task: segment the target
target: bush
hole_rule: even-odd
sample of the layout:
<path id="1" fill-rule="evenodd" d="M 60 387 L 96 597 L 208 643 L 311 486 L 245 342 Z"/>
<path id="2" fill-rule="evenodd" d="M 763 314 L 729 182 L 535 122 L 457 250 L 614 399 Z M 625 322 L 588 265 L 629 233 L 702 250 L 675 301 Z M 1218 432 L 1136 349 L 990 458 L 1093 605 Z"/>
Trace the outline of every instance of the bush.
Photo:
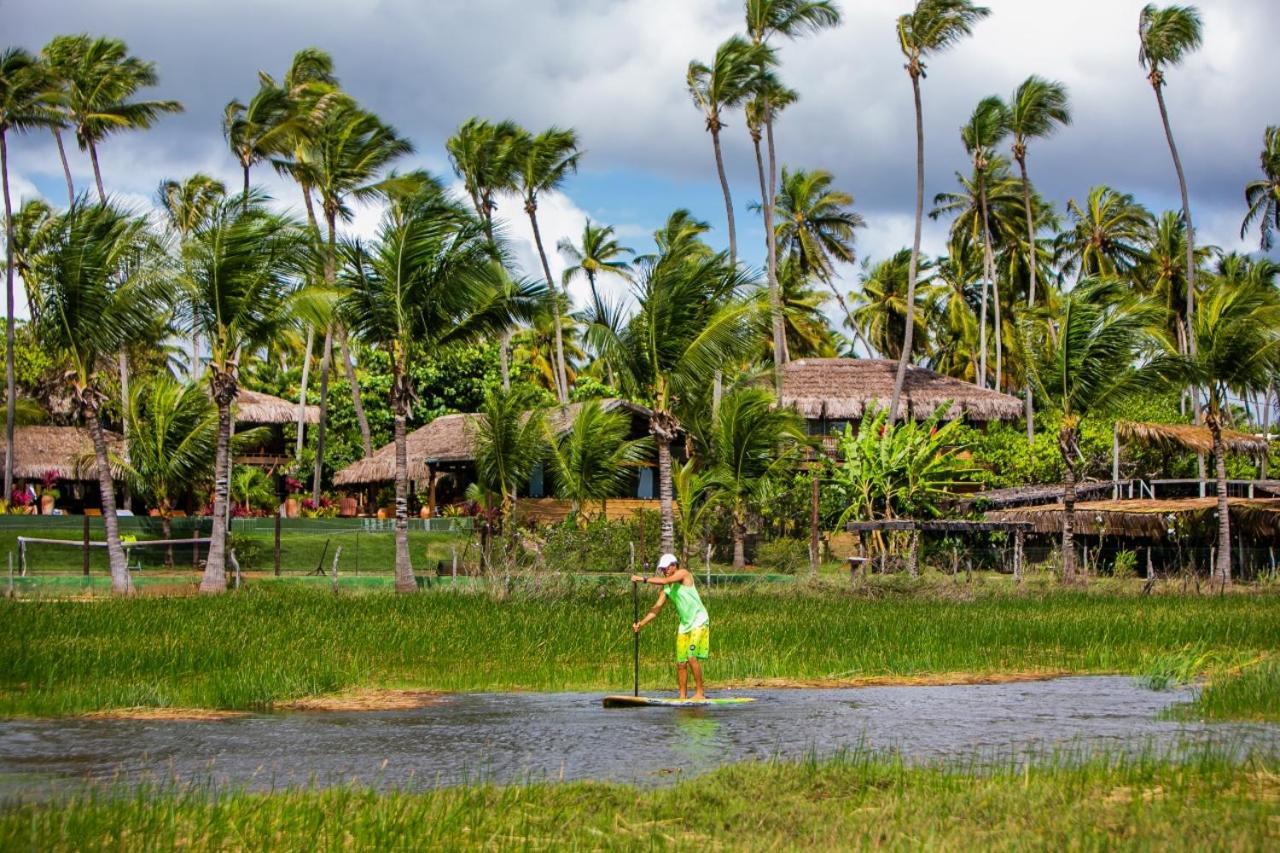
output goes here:
<path id="1" fill-rule="evenodd" d="M 1116 554 L 1113 565 L 1112 573 L 1114 578 L 1121 579 L 1130 579 L 1137 576 L 1137 564 L 1138 558 L 1136 552 L 1129 550 L 1121 550 Z"/>
<path id="2" fill-rule="evenodd" d="M 809 560 L 809 543 L 805 540 L 794 538 L 779 538 L 757 544 L 755 561 L 758 566 L 771 572 L 793 574 L 808 568 Z"/>
<path id="3" fill-rule="evenodd" d="M 542 553 L 545 563 L 549 569 L 561 571 L 626 571 L 631 568 L 632 542 L 635 547 L 635 569 L 642 572 L 656 562 L 659 537 L 658 513 L 645 512 L 628 521 L 611 521 L 597 518 L 581 528 L 574 520 L 568 520 L 548 531 Z"/>

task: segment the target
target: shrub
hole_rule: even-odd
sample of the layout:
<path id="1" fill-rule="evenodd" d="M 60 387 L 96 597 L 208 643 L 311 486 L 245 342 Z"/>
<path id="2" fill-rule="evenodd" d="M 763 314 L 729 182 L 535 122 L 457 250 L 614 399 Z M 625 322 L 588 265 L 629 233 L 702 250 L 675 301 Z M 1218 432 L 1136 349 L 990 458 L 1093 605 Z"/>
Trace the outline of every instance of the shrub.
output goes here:
<path id="1" fill-rule="evenodd" d="M 756 565 L 771 572 L 794 574 L 808 568 L 809 560 L 809 543 L 805 540 L 794 538 L 779 538 L 759 543 L 756 549 Z"/>
<path id="2" fill-rule="evenodd" d="M 1114 578 L 1121 579 L 1130 579 L 1137 576 L 1137 564 L 1138 558 L 1136 552 L 1129 550 L 1121 550 L 1116 554 L 1113 565 L 1112 573 Z"/>
<path id="3" fill-rule="evenodd" d="M 564 571 L 627 571 L 631 566 L 632 542 L 635 546 L 635 569 L 642 572 L 656 561 L 659 538 L 658 514 L 645 512 L 627 521 L 592 520 L 583 528 L 571 520 L 549 529 L 542 553 L 548 569 Z"/>

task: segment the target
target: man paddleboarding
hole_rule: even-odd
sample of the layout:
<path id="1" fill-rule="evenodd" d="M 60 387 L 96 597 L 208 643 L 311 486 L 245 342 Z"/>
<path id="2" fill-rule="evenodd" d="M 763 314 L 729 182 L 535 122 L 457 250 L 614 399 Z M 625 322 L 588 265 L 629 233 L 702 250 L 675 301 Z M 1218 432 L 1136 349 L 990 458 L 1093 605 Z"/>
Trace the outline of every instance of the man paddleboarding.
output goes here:
<path id="1" fill-rule="evenodd" d="M 692 669 L 695 683 L 694 701 L 705 701 L 703 675 L 701 663 L 709 657 L 709 616 L 696 588 L 693 575 L 681 566 L 673 554 L 668 553 L 661 556 L 657 564 L 660 575 L 652 577 L 632 575 L 631 582 L 658 585 L 661 590 L 654 605 L 643 618 L 633 624 L 633 632 L 638 633 L 647 624 L 655 620 L 668 599 L 674 601 L 680 621 L 676 640 L 677 680 L 680 700 L 687 700 L 688 669 Z"/>

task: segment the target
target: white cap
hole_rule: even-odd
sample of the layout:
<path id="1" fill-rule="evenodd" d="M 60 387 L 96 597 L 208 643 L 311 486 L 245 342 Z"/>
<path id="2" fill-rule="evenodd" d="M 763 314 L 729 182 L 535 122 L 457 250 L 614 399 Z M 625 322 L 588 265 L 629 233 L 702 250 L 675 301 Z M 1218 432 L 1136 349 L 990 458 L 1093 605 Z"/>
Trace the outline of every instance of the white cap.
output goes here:
<path id="1" fill-rule="evenodd" d="M 657 565 L 657 570 L 664 570 L 670 566 L 679 562 L 676 556 L 670 553 L 665 553 L 659 559 Z"/>

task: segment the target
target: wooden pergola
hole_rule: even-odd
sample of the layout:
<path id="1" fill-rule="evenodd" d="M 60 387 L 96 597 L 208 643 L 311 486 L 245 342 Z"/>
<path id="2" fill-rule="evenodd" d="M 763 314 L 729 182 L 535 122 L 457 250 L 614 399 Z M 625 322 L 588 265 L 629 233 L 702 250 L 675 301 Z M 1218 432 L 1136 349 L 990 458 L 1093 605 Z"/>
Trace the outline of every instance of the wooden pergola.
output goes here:
<path id="1" fill-rule="evenodd" d="M 857 535 L 859 549 L 863 554 L 848 557 L 851 579 L 856 581 L 859 571 L 864 572 L 869 559 L 865 555 L 865 537 L 867 533 L 888 532 L 908 532 L 912 534 L 908 560 L 909 571 L 914 575 L 918 573 L 918 553 L 920 533 L 969 534 L 1000 532 L 1012 534 L 1014 543 L 1013 560 L 1013 573 L 1015 580 L 1021 580 L 1026 534 L 1034 529 L 1034 525 L 1025 521 L 920 520 L 902 519 L 848 522 L 846 526 L 847 531 Z"/>

